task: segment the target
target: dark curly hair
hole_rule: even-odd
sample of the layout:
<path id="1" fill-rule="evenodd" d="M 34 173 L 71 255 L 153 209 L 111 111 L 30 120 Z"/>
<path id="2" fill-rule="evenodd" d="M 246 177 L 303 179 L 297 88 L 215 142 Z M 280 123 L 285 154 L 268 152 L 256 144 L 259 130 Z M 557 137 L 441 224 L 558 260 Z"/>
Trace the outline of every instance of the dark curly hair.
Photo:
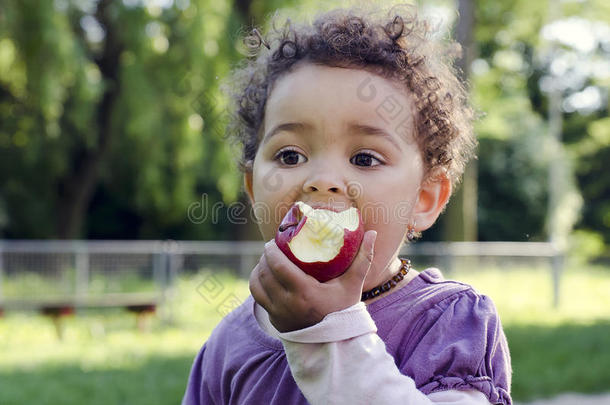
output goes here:
<path id="1" fill-rule="evenodd" d="M 468 102 L 466 89 L 459 79 L 452 64 L 459 51 L 459 46 L 452 41 L 435 39 L 427 22 L 418 18 L 413 5 L 393 6 L 389 11 L 383 12 L 374 6 L 372 10 L 359 7 L 332 10 L 317 15 L 311 24 L 294 24 L 288 18 L 281 28 L 277 28 L 278 13 L 272 16 L 270 32 L 264 37 L 256 27 L 243 39 L 249 56 L 232 71 L 224 85 L 224 92 L 230 96 L 233 118 L 229 123 L 227 134 L 241 148 L 241 156 L 237 163 L 241 172 L 250 171 L 260 143 L 266 102 L 276 81 L 299 63 L 309 63 L 337 67 L 364 69 L 404 85 L 405 91 L 411 93 L 415 106 L 415 137 L 423 157 L 427 174 L 438 167 L 445 170 L 453 185 L 457 184 L 469 159 L 473 157 L 477 142 L 472 132 L 473 111 Z"/>

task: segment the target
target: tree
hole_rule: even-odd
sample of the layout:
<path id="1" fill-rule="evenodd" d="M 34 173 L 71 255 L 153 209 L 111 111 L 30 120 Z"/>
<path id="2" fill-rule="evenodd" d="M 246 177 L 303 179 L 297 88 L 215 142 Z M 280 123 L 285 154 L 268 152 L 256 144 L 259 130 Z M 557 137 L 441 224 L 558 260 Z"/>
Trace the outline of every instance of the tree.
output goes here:
<path id="1" fill-rule="evenodd" d="M 477 241 L 477 162 L 473 159 L 466 167 L 462 182 L 449 202 L 445 216 L 441 219 L 444 229 L 444 240 L 451 241 Z M 470 75 L 470 66 L 476 55 L 476 45 L 474 41 L 475 13 L 475 3 L 471 0 L 459 0 L 457 9 L 459 14 L 458 21 L 455 30 L 455 38 L 462 48 L 462 56 L 458 59 L 457 64 L 462 80 L 468 82 Z"/>
<path id="2" fill-rule="evenodd" d="M 473 84 L 475 101 L 486 114 L 476 126 L 481 141 L 480 176 L 479 231 L 482 239 L 544 240 L 549 238 L 548 181 L 553 148 L 561 152 L 560 177 L 562 184 L 560 211 L 553 221 L 562 220 L 564 238 L 573 226 L 593 229 L 610 237 L 600 218 L 604 209 L 601 201 L 603 193 L 599 187 L 590 188 L 592 174 L 609 170 L 603 148 L 589 148 L 594 144 L 600 146 L 604 143 L 595 131 L 604 127 L 603 119 L 608 113 L 607 105 L 598 102 L 595 108 L 574 108 L 573 100 L 581 100 L 583 91 L 599 93 L 608 79 L 607 70 L 592 68 L 609 62 L 610 56 L 603 38 L 592 35 L 593 30 L 601 35 L 609 30 L 607 22 L 610 10 L 605 2 L 594 0 L 582 3 L 566 2 L 558 3 L 516 1 L 477 3 L 476 39 L 480 50 L 480 57 L 473 62 Z M 549 79 L 554 73 L 565 86 L 560 93 L 561 116 L 563 120 L 562 143 L 555 146 L 549 136 Z M 587 52 L 577 55 L 568 43 L 560 43 L 556 52 L 547 52 L 552 31 L 560 32 L 573 43 L 583 40 L 591 45 Z M 554 30 L 548 9 L 560 8 L 559 30 Z M 578 223 L 580 198 L 587 201 L 582 219 Z M 597 212 L 597 221 L 587 221 L 587 212 Z M 565 23 L 581 20 L 583 25 L 568 27 Z M 575 174 L 579 184 L 573 183 Z"/>
<path id="3" fill-rule="evenodd" d="M 177 1 L 169 7 L 142 4 L 134 1 L 50 2 L 8 0 L 0 5 L 0 166 L 1 200 L 10 214 L 2 233 L 9 237 L 63 238 L 86 237 L 169 237 L 181 235 L 200 236 L 227 233 L 227 224 L 194 224 L 186 218 L 188 207 L 206 192 L 211 201 L 234 201 L 239 191 L 239 179 L 232 165 L 232 156 L 221 131 L 217 77 L 228 69 L 228 60 L 235 58 L 234 38 L 226 33 L 238 25 L 228 4 L 202 0 L 189 2 Z M 137 229 L 125 229 L 120 220 L 125 220 Z M 112 206 L 114 212 L 102 212 Z"/>

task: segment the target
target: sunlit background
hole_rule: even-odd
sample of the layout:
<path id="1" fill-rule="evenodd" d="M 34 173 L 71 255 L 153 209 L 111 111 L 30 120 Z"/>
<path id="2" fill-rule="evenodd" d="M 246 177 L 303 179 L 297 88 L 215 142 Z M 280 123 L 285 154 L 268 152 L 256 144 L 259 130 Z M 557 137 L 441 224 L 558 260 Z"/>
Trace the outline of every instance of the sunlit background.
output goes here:
<path id="1" fill-rule="evenodd" d="M 231 116 L 221 85 L 232 67 L 245 57 L 242 37 L 256 26 L 265 34 L 267 18 L 278 10 L 299 19 L 341 3 L 335 1 L 185 0 L 5 0 L 0 3 L 0 404 L 175 404 L 182 398 L 192 360 L 214 326 L 249 294 L 246 278 L 261 254 L 262 244 L 236 165 L 237 149 L 227 141 L 225 127 Z M 477 112 L 478 158 L 467 169 L 462 185 L 438 223 L 418 242 L 402 251 L 420 269 L 435 265 L 451 278 L 470 283 L 495 301 L 507 334 L 513 362 L 513 398 L 519 403 L 550 398 L 570 391 L 590 395 L 610 392 L 610 144 L 608 101 L 610 78 L 610 2 L 603 0 L 456 0 L 415 2 L 436 30 L 432 35 L 457 38 L 465 52 L 456 62 L 468 84 Z"/>

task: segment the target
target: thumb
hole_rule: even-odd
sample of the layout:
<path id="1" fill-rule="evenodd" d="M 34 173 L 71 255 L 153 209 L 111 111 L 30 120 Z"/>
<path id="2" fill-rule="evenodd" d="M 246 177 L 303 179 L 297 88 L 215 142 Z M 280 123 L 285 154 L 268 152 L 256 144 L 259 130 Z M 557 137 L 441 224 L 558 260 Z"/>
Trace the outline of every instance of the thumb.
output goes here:
<path id="1" fill-rule="evenodd" d="M 339 278 L 350 279 L 354 279 L 354 283 L 362 284 L 366 276 L 370 270 L 374 254 L 374 246 L 377 235 L 377 231 L 371 230 L 365 233 L 359 250 L 349 269 Z"/>

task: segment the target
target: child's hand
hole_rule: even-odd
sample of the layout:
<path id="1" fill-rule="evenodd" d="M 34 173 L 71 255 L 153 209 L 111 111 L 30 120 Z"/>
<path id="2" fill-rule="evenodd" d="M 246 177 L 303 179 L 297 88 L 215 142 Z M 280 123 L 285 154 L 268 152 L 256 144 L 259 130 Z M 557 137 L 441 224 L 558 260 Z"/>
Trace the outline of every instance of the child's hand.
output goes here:
<path id="1" fill-rule="evenodd" d="M 249 287 L 253 297 L 269 314 L 272 325 L 281 333 L 301 329 L 315 324 L 321 321 L 327 314 L 345 309 L 360 301 L 364 280 L 370 268 L 373 258 L 374 241 L 377 235 L 376 231 L 367 231 L 364 236 L 358 254 L 346 272 L 340 276 L 325 283 L 321 283 L 301 270 L 286 257 L 273 240 L 266 243 L 263 255 L 251 274 Z"/>

